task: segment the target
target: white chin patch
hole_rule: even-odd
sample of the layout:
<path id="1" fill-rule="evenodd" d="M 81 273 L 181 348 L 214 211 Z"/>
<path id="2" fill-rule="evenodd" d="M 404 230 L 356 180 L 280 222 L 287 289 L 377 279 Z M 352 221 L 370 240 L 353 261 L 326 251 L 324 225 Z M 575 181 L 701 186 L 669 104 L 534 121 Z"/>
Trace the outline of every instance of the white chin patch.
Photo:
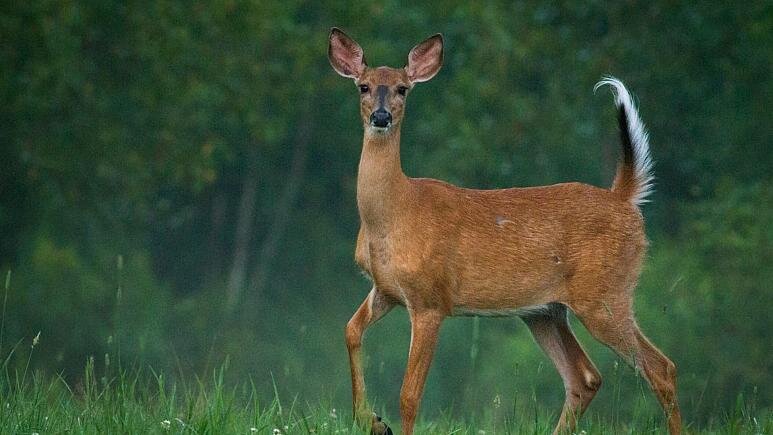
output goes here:
<path id="1" fill-rule="evenodd" d="M 386 127 L 377 127 L 373 125 L 368 125 L 368 127 L 371 131 L 376 133 L 383 134 L 387 132 L 390 128 L 391 127 L 391 123 Z"/>

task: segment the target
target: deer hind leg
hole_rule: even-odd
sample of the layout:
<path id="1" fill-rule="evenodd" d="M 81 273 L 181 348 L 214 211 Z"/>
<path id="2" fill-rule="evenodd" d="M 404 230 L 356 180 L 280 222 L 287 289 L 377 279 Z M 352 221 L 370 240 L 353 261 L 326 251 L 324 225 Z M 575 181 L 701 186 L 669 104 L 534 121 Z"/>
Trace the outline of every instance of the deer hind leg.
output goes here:
<path id="1" fill-rule="evenodd" d="M 620 295 L 617 301 L 613 299 L 605 302 L 586 302 L 572 308 L 592 335 L 598 340 L 612 349 L 636 370 L 644 375 L 664 410 L 670 434 L 679 434 L 681 429 L 681 416 L 676 393 L 676 366 L 643 335 L 634 319 L 631 307 L 630 295 Z"/>
<path id="2" fill-rule="evenodd" d="M 601 376 L 596 368 L 574 336 L 567 319 L 567 310 L 565 306 L 560 304 L 551 304 L 549 311 L 524 317 L 524 321 L 529 328 L 538 344 L 553 362 L 563 381 L 565 389 L 565 402 L 559 420 L 553 434 L 572 433 L 578 420 L 596 394 L 601 385 Z"/>
<path id="3" fill-rule="evenodd" d="M 352 382 L 353 415 L 359 425 L 365 427 L 370 426 L 373 434 L 379 435 L 392 433 L 386 424 L 370 410 L 367 403 L 361 352 L 362 338 L 366 329 L 388 313 L 395 306 L 394 302 L 390 301 L 374 287 L 361 305 L 346 325 L 345 334 L 349 356 Z"/>

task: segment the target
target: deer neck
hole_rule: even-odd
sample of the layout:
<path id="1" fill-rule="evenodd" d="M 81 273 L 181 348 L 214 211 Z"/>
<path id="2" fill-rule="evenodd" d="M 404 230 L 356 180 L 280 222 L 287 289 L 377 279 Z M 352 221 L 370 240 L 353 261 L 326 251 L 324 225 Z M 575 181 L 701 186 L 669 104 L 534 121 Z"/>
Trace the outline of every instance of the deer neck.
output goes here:
<path id="1" fill-rule="evenodd" d="M 384 134 L 375 132 L 366 127 L 358 173 L 357 188 L 357 200 L 360 217 L 362 222 L 369 230 L 382 231 L 388 231 L 390 225 L 400 213 L 402 199 L 409 182 L 402 170 L 400 159 L 400 135 L 399 126 Z"/>

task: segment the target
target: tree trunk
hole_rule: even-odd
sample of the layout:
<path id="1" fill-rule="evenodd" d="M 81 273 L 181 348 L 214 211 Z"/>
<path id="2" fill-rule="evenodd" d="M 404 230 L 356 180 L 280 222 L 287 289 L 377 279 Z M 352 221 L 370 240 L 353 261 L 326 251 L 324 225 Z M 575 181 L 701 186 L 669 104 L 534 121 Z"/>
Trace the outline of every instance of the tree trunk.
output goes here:
<path id="1" fill-rule="evenodd" d="M 254 269 L 250 279 L 249 292 L 253 310 L 258 307 L 263 296 L 272 261 L 276 256 L 279 244 L 286 230 L 296 198 L 299 192 L 305 172 L 309 144 L 311 137 L 311 126 L 306 117 L 302 116 L 302 120 L 296 131 L 293 148 L 293 154 L 289 171 L 286 177 L 287 181 L 274 208 L 274 216 L 260 247 Z"/>
<path id="2" fill-rule="evenodd" d="M 250 246 L 252 237 L 257 196 L 258 172 L 257 158 L 256 153 L 250 152 L 248 159 L 247 166 L 243 181 L 242 194 L 241 194 L 235 232 L 233 260 L 229 275 L 226 299 L 226 311 L 231 312 L 241 299 L 245 283 Z"/>
<path id="3" fill-rule="evenodd" d="M 212 282 L 222 276 L 225 265 L 223 259 L 223 253 L 224 245 L 223 238 L 226 219 L 227 202 L 226 197 L 223 191 L 218 190 L 213 194 L 210 212 L 210 229 L 207 243 L 208 251 L 211 255 L 208 260 L 206 275 L 205 277 L 207 282 Z"/>

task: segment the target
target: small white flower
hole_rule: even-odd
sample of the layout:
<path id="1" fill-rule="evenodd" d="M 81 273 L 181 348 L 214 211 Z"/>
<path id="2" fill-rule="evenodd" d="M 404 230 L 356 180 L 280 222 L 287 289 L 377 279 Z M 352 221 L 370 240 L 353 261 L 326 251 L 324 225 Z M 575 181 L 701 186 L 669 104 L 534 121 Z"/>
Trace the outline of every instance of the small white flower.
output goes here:
<path id="1" fill-rule="evenodd" d="M 252 433 L 257 433 L 258 431 L 258 429 L 254 427 L 252 427 L 248 430 Z"/>
<path id="2" fill-rule="evenodd" d="M 333 408 L 329 414 L 330 417 L 334 419 L 338 418 L 337 417 L 337 413 L 335 408 Z"/>
<path id="3" fill-rule="evenodd" d="M 170 420 L 164 420 L 160 422 L 160 424 L 162 427 L 162 428 L 167 430 L 170 429 L 171 425 L 171 424 Z"/>
<path id="4" fill-rule="evenodd" d="M 281 431 L 279 428 L 274 428 L 272 434 L 275 435 L 281 435 L 282 432 Z"/>

